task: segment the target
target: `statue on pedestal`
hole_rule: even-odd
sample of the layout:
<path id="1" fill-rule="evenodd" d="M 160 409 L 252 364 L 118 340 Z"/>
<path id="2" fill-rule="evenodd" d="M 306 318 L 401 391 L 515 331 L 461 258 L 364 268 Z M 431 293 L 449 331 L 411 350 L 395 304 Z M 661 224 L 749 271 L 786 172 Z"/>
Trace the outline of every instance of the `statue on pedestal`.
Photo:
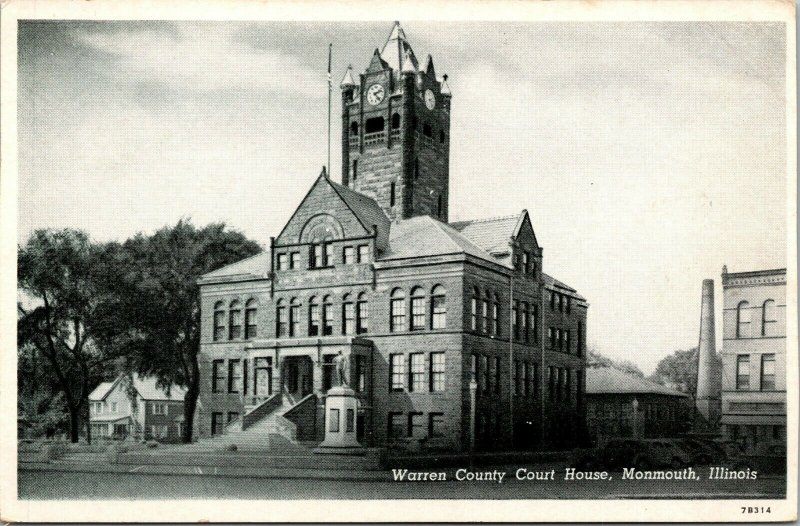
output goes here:
<path id="1" fill-rule="evenodd" d="M 340 350 L 338 355 L 333 360 L 335 366 L 336 376 L 338 380 L 340 386 L 349 386 L 349 356 L 344 355 Z"/>

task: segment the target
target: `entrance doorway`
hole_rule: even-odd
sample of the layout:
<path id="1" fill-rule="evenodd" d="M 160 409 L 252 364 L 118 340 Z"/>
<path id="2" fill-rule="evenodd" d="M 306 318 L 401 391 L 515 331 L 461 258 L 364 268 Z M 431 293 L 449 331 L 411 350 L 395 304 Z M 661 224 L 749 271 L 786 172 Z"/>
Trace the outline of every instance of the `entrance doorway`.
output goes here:
<path id="1" fill-rule="evenodd" d="M 313 391 L 313 363 L 310 357 L 304 356 L 294 356 L 283 359 L 283 393 L 289 400 L 293 404 L 298 402 Z"/>
<path id="2" fill-rule="evenodd" d="M 253 390 L 257 404 L 271 396 L 273 392 L 272 379 L 272 362 L 271 358 L 260 357 L 254 359 L 254 386 Z"/>

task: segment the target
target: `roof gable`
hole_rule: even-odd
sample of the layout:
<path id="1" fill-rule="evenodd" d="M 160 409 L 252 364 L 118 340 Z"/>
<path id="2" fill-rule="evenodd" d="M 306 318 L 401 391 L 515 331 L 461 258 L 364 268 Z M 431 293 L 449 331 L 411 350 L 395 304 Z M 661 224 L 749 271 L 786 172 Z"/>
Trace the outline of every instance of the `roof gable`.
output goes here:
<path id="1" fill-rule="evenodd" d="M 518 240 L 522 240 L 528 237 L 530 237 L 535 248 L 540 248 L 535 234 L 529 214 L 527 210 L 523 210 L 519 217 L 516 225 L 513 231 L 513 237 Z"/>
<path id="2" fill-rule="evenodd" d="M 313 217 L 325 215 L 335 230 L 342 230 L 336 234 L 346 237 L 368 236 L 372 233 L 372 224 L 378 224 L 379 229 L 388 230 L 388 219 L 374 200 L 362 195 L 331 181 L 323 170 L 276 239 L 276 245 L 293 244 L 301 242 L 301 238 L 308 223 Z"/>
<path id="3" fill-rule="evenodd" d="M 443 223 L 427 215 L 424 215 L 394 222 L 390 234 L 388 251 L 380 260 L 388 260 L 435 256 L 441 255 L 462 253 L 491 262 L 498 263 L 493 257 L 449 225 Z"/>

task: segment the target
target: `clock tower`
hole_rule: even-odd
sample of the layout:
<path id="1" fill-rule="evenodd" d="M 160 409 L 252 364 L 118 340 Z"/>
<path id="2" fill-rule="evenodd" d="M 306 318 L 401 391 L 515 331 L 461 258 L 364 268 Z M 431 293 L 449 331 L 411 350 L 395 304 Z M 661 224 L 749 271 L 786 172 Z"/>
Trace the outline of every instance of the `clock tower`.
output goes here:
<path id="1" fill-rule="evenodd" d="M 430 54 L 421 68 L 399 22 L 395 22 L 392 32 L 382 50 L 376 49 L 367 68 L 356 83 L 349 67 L 342 81 L 342 183 L 358 192 L 374 198 L 392 220 L 424 215 L 429 215 L 443 222 L 448 222 L 449 174 L 450 111 L 451 95 L 445 74 L 440 81 L 436 75 Z"/>

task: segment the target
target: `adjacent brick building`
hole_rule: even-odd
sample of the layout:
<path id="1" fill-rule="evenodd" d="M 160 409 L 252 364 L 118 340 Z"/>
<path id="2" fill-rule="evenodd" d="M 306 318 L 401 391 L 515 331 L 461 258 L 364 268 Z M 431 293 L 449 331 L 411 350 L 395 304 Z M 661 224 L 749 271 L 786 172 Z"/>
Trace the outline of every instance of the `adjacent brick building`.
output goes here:
<path id="1" fill-rule="evenodd" d="M 757 451 L 760 446 L 772 444 L 785 445 L 786 437 L 786 268 L 782 269 L 729 273 L 723 267 L 722 280 L 723 287 L 722 410 L 723 433 L 729 438 L 742 442 L 748 451 Z"/>
<path id="2" fill-rule="evenodd" d="M 362 444 L 405 448 L 458 451 L 468 449 L 473 424 L 478 449 L 569 447 L 582 437 L 587 302 L 577 291 L 545 273 L 544 257 L 527 211 L 508 217 L 449 223 L 449 183 L 450 91 L 445 77 L 437 78 L 430 55 L 421 69 L 400 25 L 396 23 L 385 47 L 376 51 L 357 84 L 350 69 L 342 80 L 342 184 L 335 182 L 323 171 L 266 252 L 205 275 L 200 280 L 202 305 L 201 390 L 197 422 L 199 437 L 225 432 L 276 414 L 293 423 L 300 441 L 321 441 L 323 434 L 325 392 L 334 384 L 333 359 L 341 352 L 348 358 L 351 385 L 361 400 L 356 425 Z M 477 387 L 473 409 L 469 382 L 474 378 Z"/>

